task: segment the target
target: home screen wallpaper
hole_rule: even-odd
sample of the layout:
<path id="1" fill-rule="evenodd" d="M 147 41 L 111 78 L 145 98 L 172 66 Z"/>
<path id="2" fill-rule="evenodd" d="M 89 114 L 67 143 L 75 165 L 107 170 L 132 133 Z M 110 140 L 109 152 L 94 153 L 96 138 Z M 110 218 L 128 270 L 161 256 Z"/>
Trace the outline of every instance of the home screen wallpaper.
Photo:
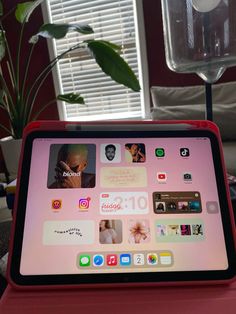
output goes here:
<path id="1" fill-rule="evenodd" d="M 216 270 L 224 270 L 229 267 L 226 252 L 210 139 L 202 138 L 130 138 L 64 139 L 35 139 L 33 143 L 26 211 L 20 271 L 21 275 L 71 274 L 121 272 L 146 272 Z"/>

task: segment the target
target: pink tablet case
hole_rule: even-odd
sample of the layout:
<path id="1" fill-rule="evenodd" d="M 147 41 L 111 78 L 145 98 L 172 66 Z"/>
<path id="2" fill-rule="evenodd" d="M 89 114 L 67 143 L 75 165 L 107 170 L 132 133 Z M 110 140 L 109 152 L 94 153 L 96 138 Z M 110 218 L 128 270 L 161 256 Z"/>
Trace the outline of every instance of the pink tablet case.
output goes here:
<path id="1" fill-rule="evenodd" d="M 236 313 L 236 282 L 229 285 L 203 286 L 194 286 L 168 287 L 145 287 L 140 284 L 140 287 L 111 288 L 101 287 L 87 289 L 79 288 L 69 289 L 65 287 L 58 290 L 49 287 L 45 290 L 37 290 L 32 287 L 27 291 L 15 289 L 9 285 L 0 302 L 0 314 L 29 313 L 39 314 L 54 313 L 60 314 L 63 313 L 103 313 L 109 311 L 113 313 L 139 313 L 157 311 L 160 313 L 219 313 Z M 207 121 L 166 121 L 159 124 L 178 125 L 184 125 L 191 129 L 211 129 L 218 137 L 220 144 L 221 142 L 218 129 L 214 124 Z M 68 125 L 73 126 L 73 123 L 59 122 L 36 122 L 28 126 L 25 132 L 25 136 L 35 130 L 62 130 Z M 230 201 L 229 190 L 227 190 L 232 221 L 233 222 L 233 214 Z M 223 159 L 223 152 L 221 147 L 222 161 Z M 144 124 L 151 124 L 154 122 L 147 122 Z M 105 125 L 99 123 L 93 125 Z M 138 122 L 130 122 L 133 124 Z"/>
<path id="2" fill-rule="evenodd" d="M 180 287 L 138 288 L 114 289 L 71 290 L 49 291 L 15 291 L 9 285 L 0 303 L 0 314 L 66 314 L 64 313 L 89 314 L 93 313 L 100 314 L 108 313 L 117 314 L 131 313 L 140 314 L 148 313 L 175 314 L 198 314 L 202 313 L 227 314 L 236 314 L 236 283 L 226 286 L 204 286 Z"/>

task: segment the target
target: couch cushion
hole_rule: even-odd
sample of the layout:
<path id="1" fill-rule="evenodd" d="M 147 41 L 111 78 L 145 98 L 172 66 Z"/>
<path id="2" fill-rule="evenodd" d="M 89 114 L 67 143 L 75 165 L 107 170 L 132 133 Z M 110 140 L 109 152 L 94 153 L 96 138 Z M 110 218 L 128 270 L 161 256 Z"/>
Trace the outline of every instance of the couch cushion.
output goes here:
<path id="1" fill-rule="evenodd" d="M 205 105 L 195 104 L 197 105 L 191 105 L 173 106 L 175 105 L 153 108 L 152 113 L 152 119 L 155 120 L 200 120 L 205 119 Z M 220 129 L 222 140 L 227 141 L 232 140 L 236 140 L 236 104 L 223 105 L 221 104 L 215 104 L 214 107 L 213 119 Z"/>
<path id="2" fill-rule="evenodd" d="M 176 87 L 163 87 L 155 86 L 151 88 L 152 99 L 154 106 L 152 110 L 152 118 L 156 120 L 158 119 L 163 120 L 174 120 L 172 119 L 181 120 L 181 119 L 194 120 L 205 119 L 205 91 L 204 86 Z M 230 82 L 221 84 L 213 85 L 213 117 L 214 121 L 220 128 L 222 139 L 225 141 L 236 140 L 236 82 Z"/>
<path id="3" fill-rule="evenodd" d="M 236 176 L 236 143 L 234 142 L 225 142 L 223 143 L 223 147 L 225 162 L 227 167 L 227 171 L 228 173 L 233 175 Z"/>
<path id="4" fill-rule="evenodd" d="M 205 89 L 204 85 L 200 86 L 175 87 L 167 87 L 155 86 L 151 87 L 151 94 L 154 107 L 161 106 L 175 105 L 176 106 L 184 105 L 203 104 L 205 103 Z M 226 83 L 216 84 L 212 86 L 213 92 L 213 104 L 229 104 L 236 103 L 236 82 L 230 82 Z"/>

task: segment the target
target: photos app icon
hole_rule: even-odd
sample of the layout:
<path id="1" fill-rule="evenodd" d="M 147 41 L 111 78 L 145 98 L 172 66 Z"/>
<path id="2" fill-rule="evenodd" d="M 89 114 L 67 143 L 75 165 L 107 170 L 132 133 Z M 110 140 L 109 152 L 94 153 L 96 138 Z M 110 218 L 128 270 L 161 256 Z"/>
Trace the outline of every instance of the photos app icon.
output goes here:
<path id="1" fill-rule="evenodd" d="M 151 253 L 147 254 L 147 264 L 150 265 L 157 265 L 158 263 L 158 257 L 156 253 Z"/>

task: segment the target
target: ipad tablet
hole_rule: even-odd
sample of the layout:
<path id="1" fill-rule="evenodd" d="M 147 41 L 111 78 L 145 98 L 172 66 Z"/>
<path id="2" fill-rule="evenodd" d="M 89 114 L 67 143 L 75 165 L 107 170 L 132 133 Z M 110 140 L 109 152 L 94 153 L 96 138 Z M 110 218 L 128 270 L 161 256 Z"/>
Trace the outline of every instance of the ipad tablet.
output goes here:
<path id="1" fill-rule="evenodd" d="M 30 128 L 25 134 L 16 204 L 15 229 L 11 255 L 10 272 L 11 281 L 20 286 L 51 285 L 78 285 L 100 283 L 146 283 L 218 282 L 231 280 L 235 274 L 235 254 L 234 233 L 231 220 L 231 215 L 221 155 L 221 148 L 216 128 L 211 124 L 186 122 L 175 124 L 142 123 L 120 124 L 111 123 L 101 124 L 52 123 L 48 128 L 42 123 Z"/>

